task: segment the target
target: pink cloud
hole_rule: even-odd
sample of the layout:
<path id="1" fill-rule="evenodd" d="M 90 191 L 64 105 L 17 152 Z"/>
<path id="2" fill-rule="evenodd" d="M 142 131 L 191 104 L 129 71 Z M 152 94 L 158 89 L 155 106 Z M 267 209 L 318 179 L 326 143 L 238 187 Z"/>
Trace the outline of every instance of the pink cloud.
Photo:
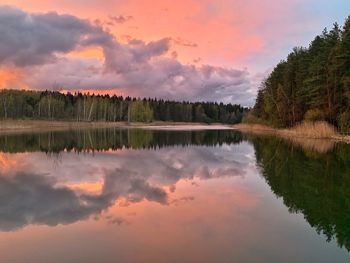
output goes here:
<path id="1" fill-rule="evenodd" d="M 102 6 L 97 0 L 57 1 L 47 1 L 29 0 L 24 2 L 19 0 L 9 0 L 8 3 L 21 7 L 28 12 L 39 12 L 56 11 L 60 14 L 69 13 L 82 20 L 86 18 L 92 21 L 100 21 L 94 25 L 98 28 L 107 26 L 109 30 L 103 29 L 103 31 L 118 39 L 117 43 L 121 44 L 119 39 L 129 42 L 139 38 L 144 45 L 163 39 L 172 39 L 168 49 L 160 57 L 172 58 L 184 66 L 195 63 L 199 67 L 203 64 L 208 64 L 215 67 L 234 68 L 244 71 L 249 71 L 251 76 L 264 72 L 280 60 L 284 58 L 293 47 L 299 45 L 305 45 L 328 24 L 321 25 L 320 21 L 325 18 L 318 14 L 310 15 L 310 10 L 314 10 L 315 0 L 278 1 L 270 0 L 220 0 L 215 2 L 208 0 L 199 1 L 195 0 L 180 0 L 175 3 L 170 0 L 156 0 L 152 1 L 132 0 L 106 0 Z M 136 56 L 132 51 L 132 46 L 120 46 L 125 51 L 118 54 L 119 62 L 112 62 L 121 64 L 130 60 L 130 56 Z M 104 24 L 112 15 L 120 21 L 127 21 L 127 23 Z M 322 0 L 317 6 L 318 11 L 328 6 Z M 251 79 L 249 90 L 256 90 L 255 80 Z M 46 56 L 38 59 L 53 59 L 54 57 Z M 73 47 L 80 42 L 72 42 Z M 344 0 L 336 0 L 341 2 L 344 7 Z M 140 51 L 140 46 L 133 49 Z M 117 55 L 116 50 L 112 54 Z"/>

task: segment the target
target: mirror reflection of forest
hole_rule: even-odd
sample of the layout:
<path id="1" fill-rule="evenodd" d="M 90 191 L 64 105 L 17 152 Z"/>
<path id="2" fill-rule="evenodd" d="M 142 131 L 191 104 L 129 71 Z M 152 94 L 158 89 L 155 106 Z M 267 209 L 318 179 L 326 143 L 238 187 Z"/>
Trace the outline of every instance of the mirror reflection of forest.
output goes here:
<path id="1" fill-rule="evenodd" d="M 133 129 L 97 129 L 93 130 L 79 130 L 51 132 L 46 133 L 15 135 L 0 135 L 0 151 L 9 153 L 34 152 L 58 153 L 62 151 L 75 152 L 94 152 L 124 149 L 144 149 L 155 150 L 165 147 L 178 146 L 182 147 L 191 146 L 205 146 L 214 147 L 226 144 L 236 144 L 247 141 L 253 145 L 255 150 L 256 162 L 260 169 L 260 173 L 275 195 L 283 200 L 284 205 L 288 207 L 290 213 L 301 213 L 309 224 L 319 233 L 325 235 L 328 241 L 335 239 L 340 247 L 350 250 L 350 145 L 338 144 L 327 141 L 314 141 L 294 139 L 288 140 L 281 138 L 251 135 L 245 135 L 233 130 L 218 130 L 184 131 Z"/>
<path id="2" fill-rule="evenodd" d="M 336 239 L 339 246 L 350 250 L 350 146 L 343 144 L 337 144 L 325 154 L 314 150 L 306 149 L 302 147 L 278 138 L 250 137 L 255 149 L 257 162 L 261 169 L 261 173 L 273 192 L 276 196 L 283 199 L 283 202 L 288 208 L 291 213 L 302 213 L 307 222 L 319 233 L 323 233 L 327 237 L 328 241 Z"/>
<path id="3" fill-rule="evenodd" d="M 0 136 L 0 151 L 13 153 L 24 152 L 33 152 L 38 151 L 50 153 L 58 153 L 61 151 L 86 152 L 99 151 L 116 150 L 124 148 L 131 149 L 156 149 L 168 146 L 187 146 L 191 145 L 218 146 L 224 144 L 232 144 L 241 142 L 243 138 L 241 133 L 233 130 L 212 130 L 190 131 L 155 130 L 139 129 L 123 129 L 113 128 L 111 129 L 101 129 L 61 131 L 29 134 L 16 134 Z"/>

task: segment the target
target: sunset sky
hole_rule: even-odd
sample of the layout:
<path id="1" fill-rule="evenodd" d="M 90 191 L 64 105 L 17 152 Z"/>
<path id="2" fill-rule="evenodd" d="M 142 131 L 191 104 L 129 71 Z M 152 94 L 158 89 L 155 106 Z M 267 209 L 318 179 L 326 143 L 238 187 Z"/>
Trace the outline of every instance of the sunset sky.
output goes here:
<path id="1" fill-rule="evenodd" d="M 280 60 L 285 58 L 294 46 L 307 46 L 310 41 L 326 27 L 331 27 L 334 21 L 342 24 L 350 12 L 350 0 L 200 0 L 173 1 L 167 0 L 148 1 L 134 0 L 48 0 L 44 1 L 32 0 L 0 0 L 0 88 L 51 89 L 66 91 L 86 91 L 123 95 L 197 101 L 205 100 L 238 103 L 248 107 L 253 104 L 259 83 Z"/>

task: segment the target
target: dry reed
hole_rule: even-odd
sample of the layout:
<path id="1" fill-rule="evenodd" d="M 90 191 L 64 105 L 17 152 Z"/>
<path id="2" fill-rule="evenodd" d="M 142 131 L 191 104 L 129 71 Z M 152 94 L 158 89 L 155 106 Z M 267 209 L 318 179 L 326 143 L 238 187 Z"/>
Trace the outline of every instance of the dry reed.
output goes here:
<path id="1" fill-rule="evenodd" d="M 326 122 L 304 122 L 298 125 L 297 125 L 290 129 L 286 129 L 280 130 L 281 134 L 284 135 L 300 137 L 306 138 L 321 139 L 331 139 L 338 135 L 335 127 L 331 125 Z"/>
<path id="2" fill-rule="evenodd" d="M 335 145 L 335 141 L 340 140 L 345 142 L 348 137 L 340 136 L 337 132 L 334 126 L 331 125 L 326 122 L 304 122 L 289 129 L 277 129 L 267 126 L 259 124 L 239 124 L 234 126 L 234 128 L 246 133 L 258 135 L 276 135 L 290 142 L 295 145 L 301 146 L 305 150 L 313 151 L 319 153 L 325 153 L 333 149 Z"/>

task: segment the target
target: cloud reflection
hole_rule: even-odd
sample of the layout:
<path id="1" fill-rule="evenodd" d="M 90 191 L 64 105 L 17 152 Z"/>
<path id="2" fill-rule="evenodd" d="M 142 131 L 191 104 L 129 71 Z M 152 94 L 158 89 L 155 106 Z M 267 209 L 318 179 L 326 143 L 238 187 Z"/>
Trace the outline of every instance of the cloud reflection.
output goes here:
<path id="1" fill-rule="evenodd" d="M 129 205 L 147 200 L 164 205 L 176 205 L 195 200 L 193 196 L 189 196 L 172 199 L 168 197 L 176 191 L 176 183 L 182 179 L 191 180 L 195 178 L 202 180 L 224 177 L 245 175 L 246 163 L 250 160 L 235 160 L 225 157 L 229 151 L 235 156 L 233 148 L 245 149 L 244 145 L 235 145 L 227 147 L 214 148 L 200 147 L 178 148 L 177 147 L 153 151 L 144 150 L 140 151 L 128 150 L 119 155 L 105 153 L 81 156 L 78 162 L 75 158 L 70 162 L 74 153 L 61 153 L 62 162 L 58 168 L 48 169 L 47 160 L 43 160 L 44 154 L 32 153 L 28 154 L 26 160 L 32 163 L 32 167 L 24 163 L 25 171 L 19 166 L 4 170 L 0 168 L 0 231 L 10 231 L 19 229 L 29 224 L 54 226 L 60 224 L 68 224 L 94 216 L 98 216 L 112 206 L 119 200 L 123 200 Z M 81 174 L 75 179 L 85 183 L 90 178 L 84 177 L 84 167 L 91 168 L 88 164 L 92 160 L 100 167 L 98 180 L 102 182 L 102 189 L 97 193 L 69 187 L 70 183 L 69 177 L 61 176 L 62 171 L 65 174 Z M 121 225 L 125 223 L 117 218 L 106 220 L 110 223 Z M 11 159 L 15 159 L 17 155 L 7 155 Z M 36 171 L 46 171 L 42 173 Z"/>

